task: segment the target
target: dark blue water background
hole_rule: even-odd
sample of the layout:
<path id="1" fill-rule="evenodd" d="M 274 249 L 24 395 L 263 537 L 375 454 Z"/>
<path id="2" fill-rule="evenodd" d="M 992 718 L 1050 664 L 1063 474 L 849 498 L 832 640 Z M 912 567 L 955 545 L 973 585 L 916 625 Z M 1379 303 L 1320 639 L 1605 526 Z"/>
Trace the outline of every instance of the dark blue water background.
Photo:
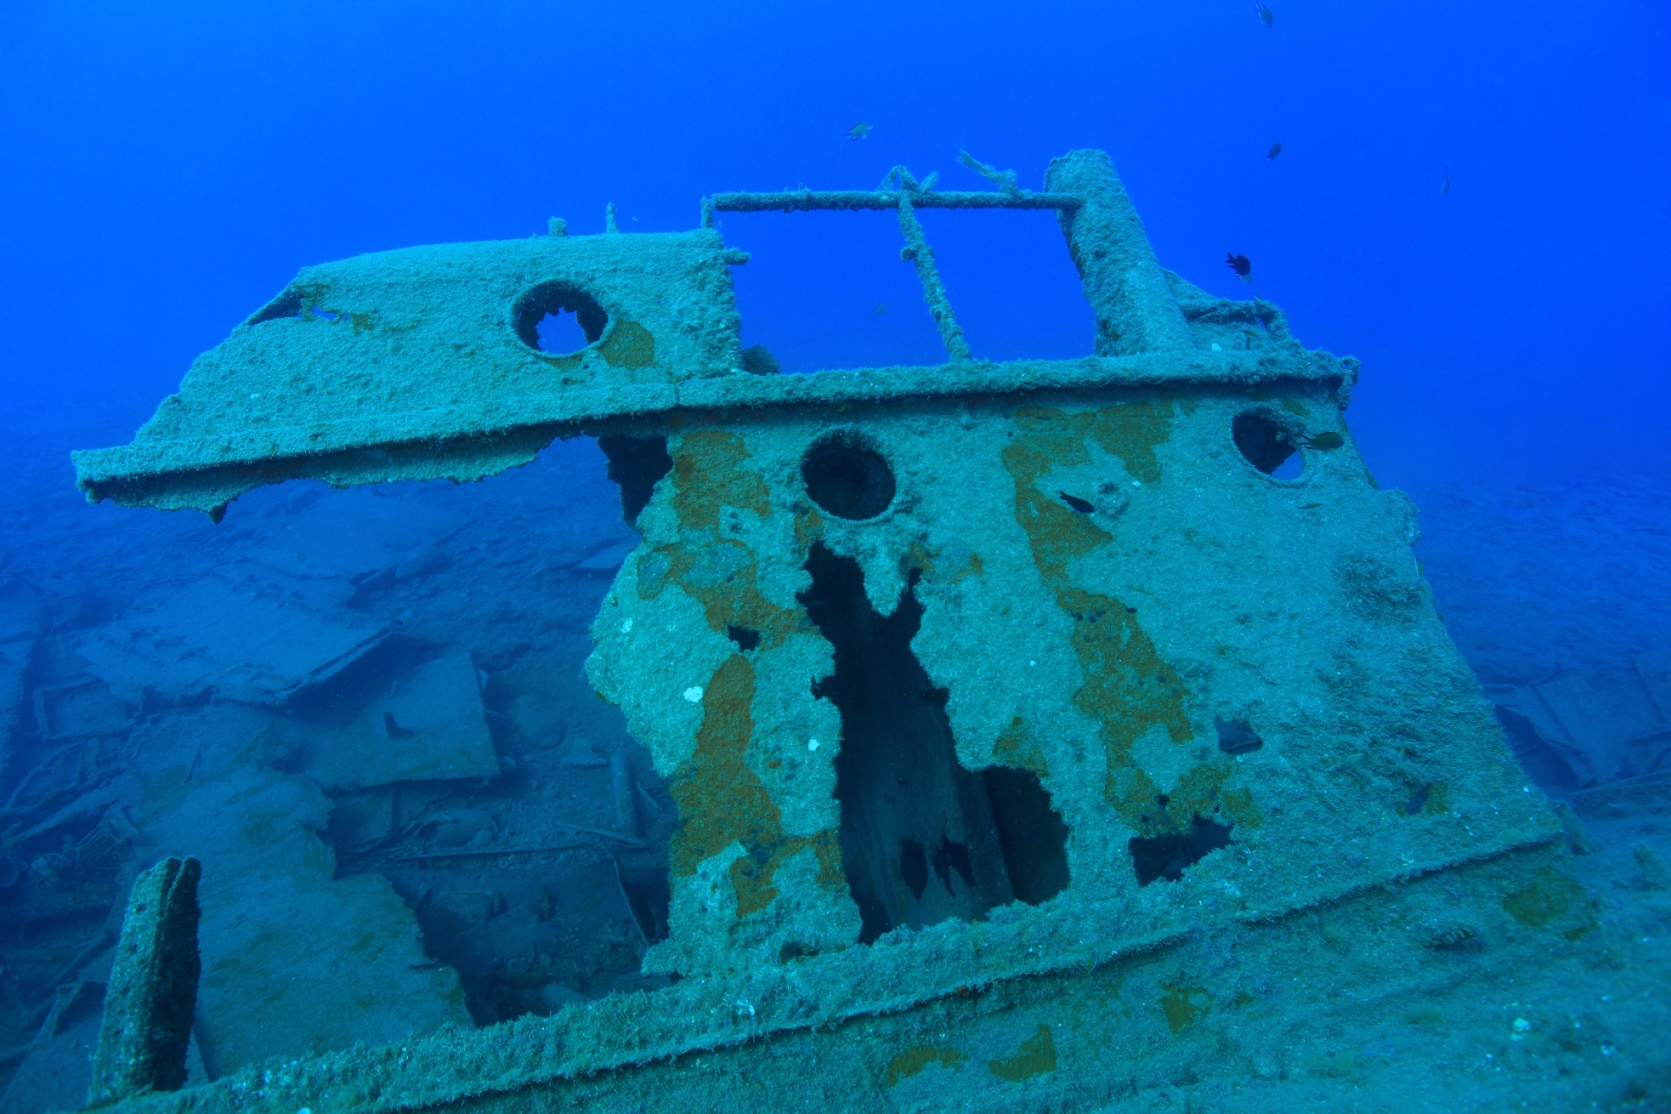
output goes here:
<path id="1" fill-rule="evenodd" d="M 1496 483 L 1667 472 L 1671 299 L 1671 8 L 1643 0 L 1584 3 L 1278 3 L 1269 29 L 1246 0 L 1080 3 L 120 4 L 13 2 L 0 7 L 0 427 L 68 492 L 67 448 L 122 443 L 202 352 L 307 264 L 416 243 L 529 236 L 560 214 L 576 233 L 599 231 L 610 200 L 628 231 L 691 228 L 702 193 L 742 188 L 874 186 L 896 162 L 966 189 L 983 183 L 953 162 L 960 146 L 1038 186 L 1049 157 L 1078 146 L 1108 148 L 1143 216 L 1161 262 L 1220 295 L 1248 293 L 1221 261 L 1233 250 L 1253 259 L 1256 292 L 1284 307 L 1304 342 L 1364 359 L 1364 379 L 1349 420 L 1382 480 L 1421 487 L 1455 479 Z M 790 368 L 938 359 L 936 341 L 887 217 L 730 217 L 724 232 L 756 258 L 737 274 L 748 340 L 769 342 Z M 1040 214 L 930 214 L 929 229 L 978 355 L 1065 354 L 1089 350 L 1089 321 L 1052 219 Z M 864 141 L 842 139 L 856 121 L 875 125 Z"/>

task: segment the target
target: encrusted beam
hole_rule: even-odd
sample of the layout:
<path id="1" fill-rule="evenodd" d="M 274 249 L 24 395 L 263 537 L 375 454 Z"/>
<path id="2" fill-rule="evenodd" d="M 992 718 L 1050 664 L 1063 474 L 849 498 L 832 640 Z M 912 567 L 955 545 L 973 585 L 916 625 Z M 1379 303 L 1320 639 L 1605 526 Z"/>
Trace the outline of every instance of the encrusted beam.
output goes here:
<path id="1" fill-rule="evenodd" d="M 1006 192 L 992 191 L 878 190 L 818 191 L 804 189 L 764 192 L 731 192 L 716 194 L 703 200 L 703 227 L 712 228 L 714 212 L 780 212 L 839 210 L 851 211 L 897 209 L 901 197 L 907 196 L 915 208 L 968 209 L 1004 209 L 1072 211 L 1083 202 L 1077 195 L 1063 193 Z"/>
<path id="2" fill-rule="evenodd" d="M 197 888 L 202 866 L 197 859 L 170 857 L 139 875 L 132 888 L 106 996 L 88 1106 L 105 1105 L 151 1092 L 177 1090 L 185 1083 L 187 1050 L 194 1015 L 200 967 L 197 937 L 199 918 Z"/>

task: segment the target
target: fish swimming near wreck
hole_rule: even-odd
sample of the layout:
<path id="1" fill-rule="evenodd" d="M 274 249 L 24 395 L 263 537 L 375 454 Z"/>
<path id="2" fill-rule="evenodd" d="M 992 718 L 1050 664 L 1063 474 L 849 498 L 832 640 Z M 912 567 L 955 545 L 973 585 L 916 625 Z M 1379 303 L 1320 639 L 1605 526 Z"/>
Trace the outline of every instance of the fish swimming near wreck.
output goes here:
<path id="1" fill-rule="evenodd" d="M 844 138 L 850 141 L 855 141 L 864 139 L 872 129 L 874 125 L 864 122 L 856 123 L 844 133 Z"/>
<path id="2" fill-rule="evenodd" d="M 1273 162 L 1282 153 L 1283 147 L 1282 142 L 1278 141 L 1272 143 L 1266 156 L 1268 162 Z"/>
<path id="3" fill-rule="evenodd" d="M 1225 262 L 1244 282 L 1252 284 L 1251 270 L 1251 263 L 1247 256 L 1237 253 L 1228 253 Z"/>
<path id="4" fill-rule="evenodd" d="M 1260 21 L 1268 28 L 1273 26 L 1274 15 L 1270 7 L 1263 4 L 1255 3 L 1256 14 Z"/>

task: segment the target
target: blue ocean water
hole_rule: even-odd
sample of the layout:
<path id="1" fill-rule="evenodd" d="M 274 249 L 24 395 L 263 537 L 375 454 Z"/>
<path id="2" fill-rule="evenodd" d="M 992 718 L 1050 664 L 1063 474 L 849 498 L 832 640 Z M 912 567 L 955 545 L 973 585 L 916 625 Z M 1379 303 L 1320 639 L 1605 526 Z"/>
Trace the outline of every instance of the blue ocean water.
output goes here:
<path id="1" fill-rule="evenodd" d="M 1364 374 L 1346 419 L 1379 484 L 1411 492 L 1424 530 L 1417 550 L 1453 638 L 1481 678 L 1530 776 L 1557 797 L 1671 771 L 1671 638 L 1671 8 L 1656 3 L 1272 4 L 1268 26 L 1246 0 L 1136 3 L 569 4 L 127 5 L 13 2 L 0 9 L 0 248 L 0 628 L 30 632 L 0 769 L 9 864 L 0 878 L 0 1111 L 77 1104 L 77 989 L 106 950 L 111 901 L 46 883 L 87 858 L 82 889 L 113 886 L 133 864 L 121 849 L 95 857 L 111 796 L 68 826 L 40 826 L 106 785 L 158 706 L 197 708 L 213 687 L 109 683 L 90 648 L 225 569 L 245 570 L 336 623 L 398 625 L 410 659 L 378 667 L 377 685 L 468 640 L 504 761 L 506 733 L 529 748 L 501 772 L 558 799 L 563 768 L 582 822 L 607 828 L 624 778 L 646 842 L 672 819 L 671 800 L 624 752 L 622 724 L 549 695 L 574 690 L 591 618 L 631 538 L 594 442 L 558 443 L 530 467 L 478 486 L 404 485 L 368 493 L 298 483 L 251 493 L 217 527 L 202 516 L 87 505 L 75 489 L 69 450 L 124 444 L 191 364 L 309 264 L 417 244 L 530 237 L 561 216 L 575 235 L 602 231 L 609 203 L 625 232 L 694 228 L 702 195 L 732 189 L 871 188 L 895 165 L 964 190 L 986 185 L 956 161 L 963 148 L 1037 189 L 1050 158 L 1083 146 L 1109 151 L 1163 265 L 1220 296 L 1274 301 L 1306 344 L 1361 359 Z M 720 229 L 754 259 L 735 273 L 745 343 L 769 346 L 787 371 L 939 362 L 940 344 L 890 214 L 726 215 Z M 514 1017 L 628 985 L 646 927 L 639 892 L 580 853 L 569 866 L 579 898 L 571 919 L 539 913 L 543 882 L 512 870 L 477 887 L 535 912 L 520 936 L 484 943 L 465 897 L 422 922 L 429 959 L 461 971 L 475 1022 Z M 977 357 L 1089 355 L 1093 322 L 1051 214 L 944 212 L 922 219 Z M 366 799 L 322 781 L 343 816 L 384 811 L 333 837 L 343 863 L 406 823 L 431 850 L 514 842 L 519 818 L 505 801 Z M 501 978 L 521 954 L 557 954 L 600 924 L 623 936 L 558 981 Z M 1655 820 L 1628 816 L 1601 834 L 1625 849 L 1665 844 Z M 322 733 L 347 723 L 347 706 L 306 709 L 296 721 Z M 400 895 L 417 908 L 431 880 L 385 867 Z M 1238 252 L 1251 260 L 1251 287 L 1223 262 Z"/>

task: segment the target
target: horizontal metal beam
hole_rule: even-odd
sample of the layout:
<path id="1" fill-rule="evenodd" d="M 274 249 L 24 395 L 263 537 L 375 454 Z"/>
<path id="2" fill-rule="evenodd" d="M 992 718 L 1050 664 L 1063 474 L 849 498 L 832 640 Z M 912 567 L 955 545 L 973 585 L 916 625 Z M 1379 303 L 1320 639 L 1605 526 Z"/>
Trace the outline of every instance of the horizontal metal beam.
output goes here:
<path id="1" fill-rule="evenodd" d="M 710 227 L 713 212 L 744 212 L 840 210 L 896 210 L 903 194 L 914 208 L 974 209 L 1075 210 L 1082 204 L 1081 198 L 1073 194 L 994 191 L 897 191 L 818 191 L 802 189 L 770 192 L 732 192 L 716 194 L 703 200 L 703 224 Z"/>

